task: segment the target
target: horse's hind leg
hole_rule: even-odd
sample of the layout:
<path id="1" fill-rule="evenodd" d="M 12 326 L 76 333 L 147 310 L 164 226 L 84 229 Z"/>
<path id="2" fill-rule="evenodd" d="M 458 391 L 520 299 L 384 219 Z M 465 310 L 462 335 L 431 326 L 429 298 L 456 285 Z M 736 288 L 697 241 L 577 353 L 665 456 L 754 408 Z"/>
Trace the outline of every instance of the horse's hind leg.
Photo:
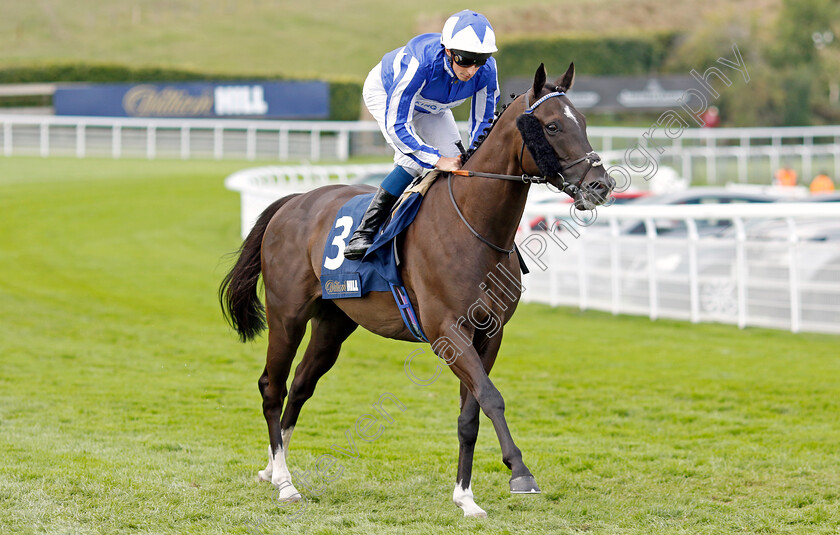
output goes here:
<path id="1" fill-rule="evenodd" d="M 283 321 L 269 313 L 269 341 L 265 369 L 258 383 L 263 400 L 263 410 L 269 433 L 269 460 L 267 468 L 259 473 L 259 479 L 270 481 L 279 488 L 278 499 L 282 501 L 296 501 L 300 499 L 300 495 L 292 484 L 290 474 L 286 466 L 284 442 L 280 426 L 283 402 L 287 394 L 287 378 L 298 347 L 305 332 L 307 318 L 288 318 Z"/>
<path id="2" fill-rule="evenodd" d="M 321 311 L 312 319 L 310 340 L 302 360 L 296 368 L 294 380 L 292 381 L 281 424 L 283 443 L 287 452 L 293 430 L 304 404 L 313 394 L 318 381 L 335 363 L 342 344 L 358 325 L 330 301 L 323 301 Z"/>

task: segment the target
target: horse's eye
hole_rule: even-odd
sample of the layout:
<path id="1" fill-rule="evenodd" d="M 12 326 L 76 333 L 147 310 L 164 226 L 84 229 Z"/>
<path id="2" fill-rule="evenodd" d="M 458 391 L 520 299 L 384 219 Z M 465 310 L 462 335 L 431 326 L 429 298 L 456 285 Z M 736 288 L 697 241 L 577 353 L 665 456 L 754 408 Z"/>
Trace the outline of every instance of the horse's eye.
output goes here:
<path id="1" fill-rule="evenodd" d="M 549 134 L 555 134 L 560 131 L 560 127 L 559 126 L 556 122 L 548 123 L 545 127 Z"/>

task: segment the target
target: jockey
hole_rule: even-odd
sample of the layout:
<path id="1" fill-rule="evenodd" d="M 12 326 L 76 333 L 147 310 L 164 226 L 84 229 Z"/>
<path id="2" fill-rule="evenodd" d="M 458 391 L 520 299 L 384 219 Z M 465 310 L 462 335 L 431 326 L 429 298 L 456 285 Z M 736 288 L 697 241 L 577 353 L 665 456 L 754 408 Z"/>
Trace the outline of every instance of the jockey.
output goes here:
<path id="1" fill-rule="evenodd" d="M 451 109 L 472 97 L 469 123 L 470 145 L 475 146 L 477 138 L 492 122 L 500 94 L 495 63 L 492 53 L 497 51 L 493 28 L 483 15 L 468 9 L 452 15 L 445 23 L 442 33 L 422 34 L 410 40 L 405 46 L 389 52 L 370 72 L 364 84 L 363 95 L 366 106 L 377 122 L 386 140 L 395 152 L 395 167 L 384 179 L 345 249 L 345 257 L 354 260 L 362 258 L 374 239 L 376 233 L 398 198 L 411 181 L 428 168 L 451 172 L 461 167 L 458 145 L 462 140 Z"/>

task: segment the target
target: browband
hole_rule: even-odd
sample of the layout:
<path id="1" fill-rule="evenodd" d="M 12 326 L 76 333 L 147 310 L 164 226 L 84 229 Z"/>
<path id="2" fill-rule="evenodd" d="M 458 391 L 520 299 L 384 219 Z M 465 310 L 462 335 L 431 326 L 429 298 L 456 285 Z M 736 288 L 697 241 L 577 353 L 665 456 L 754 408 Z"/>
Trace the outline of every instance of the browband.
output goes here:
<path id="1" fill-rule="evenodd" d="M 538 100 L 532 105 L 529 104 L 529 100 L 526 91 L 525 96 L 525 101 L 527 108 L 523 113 L 529 114 L 533 112 L 537 107 L 547 100 L 551 98 L 556 97 L 565 96 L 565 92 L 556 91 L 546 95 L 542 97 Z"/>

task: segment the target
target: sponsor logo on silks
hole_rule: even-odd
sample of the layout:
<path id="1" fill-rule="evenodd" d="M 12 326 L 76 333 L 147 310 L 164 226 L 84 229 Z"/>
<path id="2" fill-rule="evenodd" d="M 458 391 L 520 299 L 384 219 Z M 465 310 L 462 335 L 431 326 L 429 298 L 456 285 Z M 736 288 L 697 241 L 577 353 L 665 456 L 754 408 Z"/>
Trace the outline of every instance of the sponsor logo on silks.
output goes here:
<path id="1" fill-rule="evenodd" d="M 322 280 L 322 287 L 323 297 L 328 299 L 333 298 L 361 297 L 360 277 L 358 273 L 348 273 L 344 274 L 339 274 Z"/>

